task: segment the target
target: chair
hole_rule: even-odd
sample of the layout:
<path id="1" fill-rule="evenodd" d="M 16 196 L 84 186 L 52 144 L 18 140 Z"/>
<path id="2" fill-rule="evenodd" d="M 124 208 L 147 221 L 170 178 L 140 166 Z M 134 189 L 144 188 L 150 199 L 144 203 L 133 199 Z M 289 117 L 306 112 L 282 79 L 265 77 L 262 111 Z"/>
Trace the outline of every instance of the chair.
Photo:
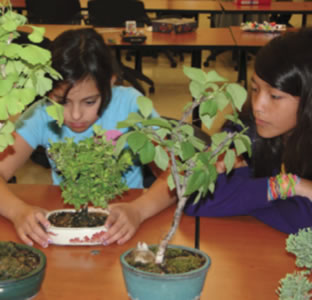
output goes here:
<path id="1" fill-rule="evenodd" d="M 125 27 L 125 22 L 128 20 L 135 20 L 137 23 L 137 27 L 142 27 L 146 24 L 150 24 L 150 21 L 147 15 L 146 15 L 143 2 L 131 0 L 126 1 L 118 0 L 113 1 L 93 0 L 88 2 L 88 18 L 87 23 L 95 26 L 104 27 Z M 150 85 L 149 92 L 154 93 L 154 82 L 140 71 L 142 70 L 135 70 L 124 65 L 119 58 L 120 53 L 116 53 L 116 57 L 119 60 L 122 79 L 127 81 L 144 94 L 145 94 L 145 90 L 138 81 L 139 80 L 143 81 Z"/>
<path id="2" fill-rule="evenodd" d="M 80 2 L 79 0 L 26 0 L 27 15 L 29 23 L 46 24 L 80 24 L 82 19 L 81 11 Z"/>

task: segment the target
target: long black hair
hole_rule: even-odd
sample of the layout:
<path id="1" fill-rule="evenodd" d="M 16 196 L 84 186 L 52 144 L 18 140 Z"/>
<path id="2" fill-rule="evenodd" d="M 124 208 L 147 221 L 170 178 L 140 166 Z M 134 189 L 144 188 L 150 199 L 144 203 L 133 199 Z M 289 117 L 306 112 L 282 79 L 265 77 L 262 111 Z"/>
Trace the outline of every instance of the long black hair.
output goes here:
<path id="1" fill-rule="evenodd" d="M 62 75 L 63 79 L 61 82 L 57 81 L 54 81 L 54 87 L 61 83 L 67 83 L 68 87 L 64 97 L 66 97 L 69 91 L 75 83 L 90 77 L 94 80 L 101 96 L 101 103 L 98 114 L 101 114 L 108 105 L 111 99 L 111 80 L 116 71 L 116 63 L 110 49 L 105 43 L 101 35 L 97 33 L 94 29 L 86 28 L 85 29 L 71 30 L 66 31 L 57 37 L 52 43 L 50 48 L 52 53 L 52 67 L 58 71 Z"/>
<path id="2" fill-rule="evenodd" d="M 262 138 L 255 133 L 253 155 L 252 159 L 255 177 L 270 176 L 275 171 L 280 171 L 283 162 L 287 171 L 302 177 L 312 179 L 312 161 L 311 157 L 312 151 L 312 28 L 306 28 L 296 32 L 290 32 L 280 36 L 272 40 L 257 53 L 255 64 L 255 73 L 263 80 L 275 88 L 300 98 L 297 116 L 297 124 L 290 134 L 286 141 L 280 136 L 268 139 Z"/>

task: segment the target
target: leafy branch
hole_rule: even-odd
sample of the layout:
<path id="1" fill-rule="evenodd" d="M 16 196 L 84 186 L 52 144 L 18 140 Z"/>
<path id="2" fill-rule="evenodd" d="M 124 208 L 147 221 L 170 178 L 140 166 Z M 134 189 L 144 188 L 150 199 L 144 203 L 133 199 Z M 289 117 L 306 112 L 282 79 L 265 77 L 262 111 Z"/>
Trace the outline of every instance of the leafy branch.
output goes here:
<path id="1" fill-rule="evenodd" d="M 245 152 L 251 154 L 250 139 L 244 134 L 246 129 L 243 123 L 239 120 L 238 113 L 241 109 L 247 95 L 246 90 L 236 83 L 228 83 L 226 79 L 220 76 L 214 71 L 206 73 L 202 70 L 188 67 L 184 67 L 184 73 L 190 80 L 190 91 L 194 100 L 186 105 L 180 120 L 170 120 L 160 117 L 153 117 L 153 104 L 151 100 L 145 97 L 139 97 L 137 102 L 139 109 L 139 113 L 131 113 L 125 121 L 118 123 L 118 128 L 129 128 L 133 129 L 118 140 L 116 147 L 116 156 L 122 150 L 127 142 L 134 154 L 138 155 L 143 165 L 153 162 L 162 170 L 170 169 L 171 173 L 168 179 L 168 185 L 171 190 L 176 189 L 178 201 L 172 225 L 167 235 L 160 243 L 159 251 L 156 255 L 156 263 L 162 263 L 165 251 L 169 242 L 178 228 L 185 204 L 189 196 L 196 192 L 195 202 L 208 193 L 213 193 L 217 177 L 216 164 L 218 158 L 221 154 L 225 154 L 224 163 L 228 174 L 234 166 L 236 155 L 240 155 Z M 223 132 L 215 134 L 211 138 L 212 143 L 208 146 L 205 142 L 196 137 L 193 126 L 185 122 L 193 111 L 198 108 L 201 121 L 209 129 L 212 125 L 218 112 L 223 110 L 227 105 L 231 105 L 234 113 L 226 118 L 242 127 L 243 131 L 239 133 L 229 133 Z"/>
<path id="2" fill-rule="evenodd" d="M 61 77 L 51 66 L 51 52 L 34 44 L 39 43 L 43 40 L 45 29 L 27 25 L 27 18 L 24 16 L 12 11 L 12 7 L 9 0 L 6 4 L 0 3 L 0 8 L 1 12 L 0 17 L 0 151 L 3 151 L 8 145 L 12 145 L 14 141 L 12 133 L 15 129 L 14 123 L 10 121 L 11 117 L 15 116 L 22 112 L 31 103 L 35 100 L 36 96 L 44 96 L 52 87 L 52 79 L 60 79 Z M 28 34 L 29 44 L 20 44 L 14 43 L 14 40 L 20 36 L 18 29 L 20 26 L 27 27 L 32 31 Z"/>

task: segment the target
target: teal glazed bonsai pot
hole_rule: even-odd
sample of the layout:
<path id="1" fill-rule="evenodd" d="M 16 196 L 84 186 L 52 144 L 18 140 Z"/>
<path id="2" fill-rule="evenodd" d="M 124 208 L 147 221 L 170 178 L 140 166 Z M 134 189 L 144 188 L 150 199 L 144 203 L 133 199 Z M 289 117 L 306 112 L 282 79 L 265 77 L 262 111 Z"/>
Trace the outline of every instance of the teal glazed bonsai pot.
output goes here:
<path id="1" fill-rule="evenodd" d="M 44 277 L 46 265 L 46 257 L 44 253 L 38 249 L 22 244 L 15 244 L 20 248 L 25 248 L 31 251 L 37 255 L 40 260 L 39 264 L 36 269 L 35 269 L 28 274 L 17 279 L 0 280 L 0 300 L 24 300 L 33 298 L 39 291 Z M 6 243 L 8 242 L 0 242 L 0 245 Z"/>
<path id="2" fill-rule="evenodd" d="M 131 300 L 170 300 L 174 299 L 185 300 L 199 300 L 203 287 L 208 269 L 211 263 L 210 257 L 203 252 L 197 249 L 175 245 L 169 245 L 170 248 L 182 248 L 191 252 L 195 252 L 203 256 L 207 260 L 203 266 L 196 270 L 180 274 L 158 274 L 139 270 L 130 265 L 126 262 L 125 258 L 133 249 L 128 250 L 121 255 L 120 259 L 122 267 L 124 280 L 127 288 L 128 295 Z"/>

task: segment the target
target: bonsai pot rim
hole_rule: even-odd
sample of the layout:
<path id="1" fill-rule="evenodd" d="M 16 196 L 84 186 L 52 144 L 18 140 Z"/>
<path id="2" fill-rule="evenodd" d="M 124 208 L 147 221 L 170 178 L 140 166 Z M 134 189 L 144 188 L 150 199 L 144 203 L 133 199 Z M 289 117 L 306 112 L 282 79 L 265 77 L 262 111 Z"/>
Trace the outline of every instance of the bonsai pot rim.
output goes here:
<path id="1" fill-rule="evenodd" d="M 61 245 L 70 245 L 75 246 L 84 245 L 88 246 L 89 245 L 98 245 L 103 244 L 102 237 L 108 229 L 104 225 L 93 227 L 75 227 L 71 228 L 65 227 L 58 227 L 51 225 L 48 229 L 48 233 L 50 237 L 50 244 Z M 55 213 L 64 212 L 75 212 L 75 209 L 56 209 L 58 210 L 53 210 L 49 212 L 46 216 L 46 218 Z M 89 207 L 88 210 L 90 212 L 96 212 L 103 213 L 109 215 L 108 209 L 97 208 L 93 207 Z"/>
<path id="2" fill-rule="evenodd" d="M 120 258 L 120 263 L 121 261 L 122 266 L 132 271 L 133 272 L 141 274 L 141 276 L 152 277 L 166 278 L 166 280 L 177 280 L 180 278 L 188 277 L 194 273 L 205 272 L 207 271 L 211 264 L 211 260 L 209 256 L 205 253 L 202 251 L 198 249 L 180 245 L 169 244 L 167 248 L 182 248 L 188 251 L 197 253 L 203 256 L 206 260 L 204 265 L 197 269 L 187 272 L 175 274 L 163 274 L 150 272 L 141 270 L 134 267 L 130 265 L 126 262 L 125 257 L 135 248 L 132 248 L 123 253 Z M 158 246 L 155 244 L 153 245 L 148 245 L 151 246 Z"/>
<path id="3" fill-rule="evenodd" d="M 125 257 L 133 248 L 123 253 L 120 258 L 124 280 L 129 298 L 133 300 L 160 300 L 158 299 L 167 300 L 177 299 L 182 300 L 192 300 L 199 299 L 202 292 L 208 269 L 211 263 L 210 257 L 202 251 L 197 249 L 176 245 L 169 245 L 168 248 L 182 248 L 186 250 L 201 254 L 206 260 L 205 264 L 199 268 L 189 272 L 174 274 L 162 274 L 143 271 L 131 266 L 125 261 Z"/>
<path id="4" fill-rule="evenodd" d="M 25 299 L 30 299 L 36 295 L 39 291 L 45 274 L 46 264 L 47 259 L 44 253 L 40 250 L 31 246 L 23 244 L 15 243 L 18 247 L 22 248 L 27 249 L 32 252 L 39 256 L 40 262 L 38 266 L 33 270 L 27 274 L 18 278 L 11 279 L 5 280 L 0 280 L 0 299 L 14 299 L 18 300 Z M 8 243 L 7 241 L 0 241 L 0 245 L 3 244 Z"/>

